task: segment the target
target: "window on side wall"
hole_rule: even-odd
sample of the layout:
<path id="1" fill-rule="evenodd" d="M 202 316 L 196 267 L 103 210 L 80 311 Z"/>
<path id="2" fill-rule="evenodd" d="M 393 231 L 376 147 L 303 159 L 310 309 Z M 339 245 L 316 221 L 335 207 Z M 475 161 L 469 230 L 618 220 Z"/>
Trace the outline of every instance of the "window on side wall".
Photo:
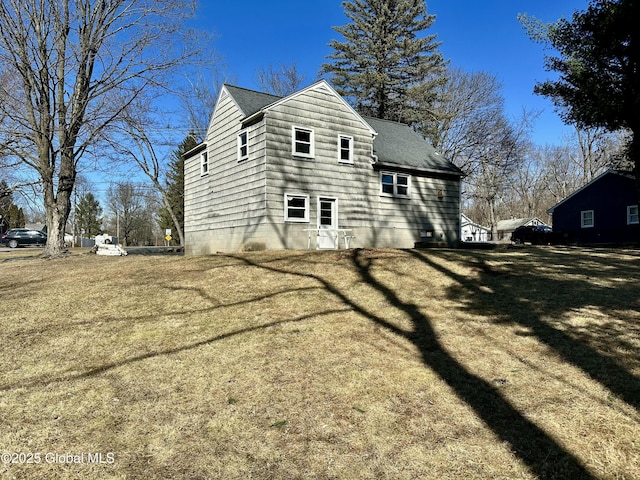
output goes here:
<path id="1" fill-rule="evenodd" d="M 298 156 L 310 158 L 313 158 L 314 154 L 314 130 L 309 128 L 301 127 L 295 127 L 294 125 L 292 135 L 292 151 L 294 156 Z"/>
<path id="2" fill-rule="evenodd" d="M 338 135 L 338 161 L 341 163 L 353 163 L 353 137 L 345 135 Z"/>
<path id="3" fill-rule="evenodd" d="M 288 222 L 298 222 L 300 223 L 309 222 L 309 196 L 300 194 L 285 194 L 284 199 L 284 220 Z"/>
<path id="4" fill-rule="evenodd" d="M 381 195 L 385 196 L 408 197 L 410 196 L 410 176 L 406 174 L 387 172 L 381 172 Z"/>
<path id="5" fill-rule="evenodd" d="M 208 153 L 205 151 L 206 152 L 202 152 L 200 157 L 201 161 L 201 175 L 207 175 L 209 172 Z"/>
<path id="6" fill-rule="evenodd" d="M 594 211 L 592 210 L 588 210 L 586 211 L 581 211 L 581 228 L 589 228 L 594 227 Z"/>
<path id="7" fill-rule="evenodd" d="M 631 225 L 632 224 L 638 224 L 639 222 L 639 214 L 638 205 L 627 206 L 627 224 Z"/>
<path id="8" fill-rule="evenodd" d="M 246 130 L 239 132 L 237 139 L 238 151 L 238 161 L 244 160 L 248 158 L 248 134 Z"/>

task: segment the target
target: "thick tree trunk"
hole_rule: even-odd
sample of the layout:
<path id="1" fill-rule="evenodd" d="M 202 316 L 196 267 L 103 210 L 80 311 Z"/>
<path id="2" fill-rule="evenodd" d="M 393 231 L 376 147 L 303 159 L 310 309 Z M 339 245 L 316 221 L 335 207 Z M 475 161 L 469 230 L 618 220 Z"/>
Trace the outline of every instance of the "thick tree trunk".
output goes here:
<path id="1" fill-rule="evenodd" d="M 43 254 L 45 257 L 52 258 L 65 255 L 67 252 L 64 239 L 65 229 L 71 210 L 71 203 L 72 193 L 75 181 L 75 176 L 73 170 L 73 161 L 69 158 L 63 158 L 61 161 L 61 171 L 57 188 L 56 190 L 52 181 L 53 176 L 48 176 L 44 184 L 44 199 L 46 216 L 47 234 L 47 243 Z"/>
<path id="2" fill-rule="evenodd" d="M 495 212 L 496 208 L 495 202 L 495 198 L 487 198 L 487 203 L 489 211 L 489 220 L 491 232 L 491 240 L 494 241 L 498 240 L 497 224 L 496 220 L 496 216 Z"/>

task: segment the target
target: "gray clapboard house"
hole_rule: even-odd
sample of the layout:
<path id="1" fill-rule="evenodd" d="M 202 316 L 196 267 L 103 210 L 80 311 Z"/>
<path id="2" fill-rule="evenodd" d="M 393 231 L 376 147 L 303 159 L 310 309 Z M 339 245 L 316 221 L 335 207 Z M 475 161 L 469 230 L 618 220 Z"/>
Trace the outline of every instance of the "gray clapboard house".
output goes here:
<path id="1" fill-rule="evenodd" d="M 392 247 L 407 248 L 430 243 L 456 246 L 460 240 L 460 170 L 441 156 L 411 128 L 403 124 L 360 116 L 326 81 L 322 80 L 284 98 L 228 85 L 221 89 L 204 142 L 185 156 L 185 233 L 186 253 L 194 255 L 254 249 L 290 249 L 364 247 Z"/>

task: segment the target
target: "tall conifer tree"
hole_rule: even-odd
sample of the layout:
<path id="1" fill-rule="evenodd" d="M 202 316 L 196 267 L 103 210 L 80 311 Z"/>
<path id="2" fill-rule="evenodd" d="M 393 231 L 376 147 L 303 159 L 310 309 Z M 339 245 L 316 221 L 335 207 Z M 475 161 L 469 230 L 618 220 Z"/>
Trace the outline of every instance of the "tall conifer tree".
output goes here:
<path id="1" fill-rule="evenodd" d="M 90 237 L 101 233 L 102 217 L 102 208 L 97 200 L 92 193 L 88 193 L 82 196 L 75 209 L 76 222 L 78 228 L 84 230 L 84 235 Z"/>
<path id="2" fill-rule="evenodd" d="M 166 181 L 166 188 L 168 200 L 181 228 L 184 228 L 184 154 L 198 145 L 198 142 L 193 134 L 189 134 L 171 155 Z M 159 226 L 163 229 L 170 229 L 174 230 L 176 228 L 170 213 L 166 207 L 162 207 L 159 212 Z M 174 237 L 177 238 L 176 233 L 174 231 Z"/>
<path id="3" fill-rule="evenodd" d="M 0 233 L 4 233 L 4 231 L 8 229 L 9 221 L 9 210 L 13 202 L 13 193 L 4 179 L 0 183 Z"/>
<path id="4" fill-rule="evenodd" d="M 431 107 L 436 95 L 435 87 L 445 81 L 446 62 L 439 50 L 440 43 L 436 41 L 436 35 L 426 35 L 425 31 L 435 22 L 435 16 L 427 13 L 425 0 L 352 0 L 344 2 L 345 14 L 351 22 L 343 26 L 333 28 L 343 37 L 344 41 L 334 40 L 329 44 L 334 51 L 328 58 L 330 62 L 323 65 L 321 73 L 328 73 L 337 92 L 351 101 L 361 113 L 381 118 L 411 123 L 424 122 L 436 116 Z"/>

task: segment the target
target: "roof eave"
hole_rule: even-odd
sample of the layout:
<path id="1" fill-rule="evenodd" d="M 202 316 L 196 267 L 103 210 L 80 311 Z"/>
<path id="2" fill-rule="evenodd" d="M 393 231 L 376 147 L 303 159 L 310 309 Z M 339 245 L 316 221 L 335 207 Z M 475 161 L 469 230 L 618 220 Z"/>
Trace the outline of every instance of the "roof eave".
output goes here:
<path id="1" fill-rule="evenodd" d="M 393 163 L 381 161 L 377 161 L 374 163 L 374 167 L 381 168 L 386 168 L 410 172 L 422 173 L 436 175 L 443 175 L 461 178 L 466 175 L 461 171 L 454 171 L 450 170 L 429 168 L 412 166 L 408 165 L 404 165 Z"/>
<path id="2" fill-rule="evenodd" d="M 605 176 L 609 174 L 615 174 L 624 176 L 628 176 L 623 172 L 613 169 L 608 169 L 600 174 L 565 197 L 547 210 L 547 214 L 552 215 L 555 209 L 582 191 Z M 634 177 L 629 176 L 629 179 Z"/>
<path id="3" fill-rule="evenodd" d="M 193 156 L 205 149 L 206 149 L 207 145 L 206 142 L 203 142 L 184 153 L 183 156 L 185 159 Z"/>

